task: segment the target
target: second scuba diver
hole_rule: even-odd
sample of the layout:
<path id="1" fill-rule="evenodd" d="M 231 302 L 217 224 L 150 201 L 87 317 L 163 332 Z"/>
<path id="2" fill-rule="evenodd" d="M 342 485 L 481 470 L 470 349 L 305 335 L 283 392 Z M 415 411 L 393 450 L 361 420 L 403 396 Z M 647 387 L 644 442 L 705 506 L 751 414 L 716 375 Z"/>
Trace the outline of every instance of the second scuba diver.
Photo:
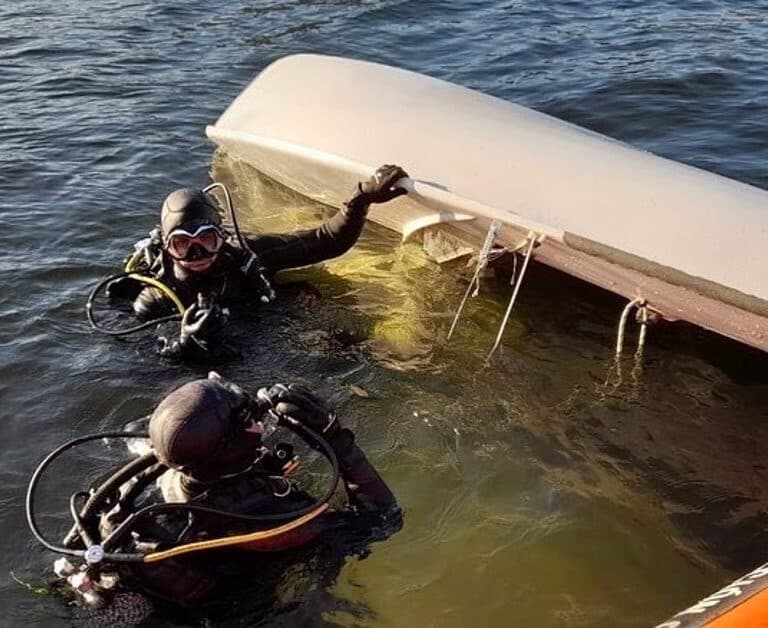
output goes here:
<path id="1" fill-rule="evenodd" d="M 275 297 L 271 282 L 277 271 L 314 264 L 341 255 L 352 247 L 361 234 L 370 203 L 384 203 L 407 192 L 395 184 L 408 175 L 400 166 L 386 165 L 379 168 L 370 180 L 358 184 L 356 192 L 337 213 L 317 228 L 283 234 L 264 234 L 243 238 L 232 214 L 236 235 L 228 234 L 223 230 L 221 210 L 210 193 L 211 188 L 221 186 L 232 209 L 228 193 L 219 183 L 205 189 L 183 188 L 172 192 L 163 202 L 160 226 L 134 256 L 144 266 L 142 279 L 128 267 L 125 278 L 107 283 L 109 296 L 133 298 L 133 310 L 142 322 L 135 330 L 182 315 L 178 338 L 164 339 L 159 353 L 169 356 L 184 357 L 208 350 L 207 338 L 221 318 L 222 307 L 233 301 L 270 301 Z M 90 295 L 87 311 L 92 324 L 103 331 L 94 321 L 91 307 L 94 295 L 106 281 Z M 113 336 L 126 332 L 114 331 Z"/>
<path id="2" fill-rule="evenodd" d="M 128 462 L 88 492 L 75 492 L 70 503 L 75 525 L 60 547 L 49 544 L 35 524 L 34 500 L 37 484 L 48 465 L 62 452 L 88 440 L 110 437 L 109 433 L 82 437 L 69 442 L 48 456 L 33 476 L 28 495 L 28 519 L 37 538 L 53 551 L 78 557 L 85 562 L 79 568 L 64 560 L 56 569 L 92 605 L 109 608 L 110 602 L 125 599 L 125 589 L 140 590 L 185 606 L 197 606 L 217 597 L 227 585 L 225 565 L 237 556 L 247 569 L 238 576 L 240 585 L 255 577 L 262 584 L 270 567 L 299 548 L 304 553 L 319 542 L 335 542 L 346 533 L 354 544 L 337 553 L 361 552 L 370 541 L 382 539 L 399 529 L 403 522 L 395 497 L 355 441 L 352 431 L 342 426 L 335 412 L 321 399 L 304 387 L 277 385 L 250 394 L 212 373 L 209 378 L 184 384 L 161 401 L 149 419 L 150 451 Z M 300 489 L 289 477 L 297 464 L 290 443 L 276 442 L 270 431 L 281 424 L 302 438 L 310 448 L 320 451 L 332 465 L 333 481 L 319 499 Z M 342 509 L 328 507 L 340 478 L 346 491 L 347 503 Z"/>

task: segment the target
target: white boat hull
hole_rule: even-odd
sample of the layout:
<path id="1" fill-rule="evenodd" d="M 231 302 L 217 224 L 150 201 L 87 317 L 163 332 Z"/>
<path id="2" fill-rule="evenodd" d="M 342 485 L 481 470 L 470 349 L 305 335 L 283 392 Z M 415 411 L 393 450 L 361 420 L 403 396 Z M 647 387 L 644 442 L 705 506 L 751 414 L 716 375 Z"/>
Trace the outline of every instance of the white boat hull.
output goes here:
<path id="1" fill-rule="evenodd" d="M 641 151 L 552 117 L 464 88 L 410 72 L 370 63 L 313 55 L 297 55 L 278 60 L 261 73 L 206 132 L 219 146 L 285 185 L 316 200 L 338 208 L 356 184 L 381 163 L 399 163 L 413 176 L 412 193 L 371 212 L 371 219 L 406 235 L 435 223 L 455 225 L 449 230 L 472 243 L 480 242 L 490 217 L 507 224 L 501 239 L 512 246 L 531 231 L 545 237 L 534 258 L 631 299 L 640 296 L 667 319 L 684 319 L 768 351 L 768 282 L 763 278 L 768 259 L 768 193 L 763 190 Z"/>

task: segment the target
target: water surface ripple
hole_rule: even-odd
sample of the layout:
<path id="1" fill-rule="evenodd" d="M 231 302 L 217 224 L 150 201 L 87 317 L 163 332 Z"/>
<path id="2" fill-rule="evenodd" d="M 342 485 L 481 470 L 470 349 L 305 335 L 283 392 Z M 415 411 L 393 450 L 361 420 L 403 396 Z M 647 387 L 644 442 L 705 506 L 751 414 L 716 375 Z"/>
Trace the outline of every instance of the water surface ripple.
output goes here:
<path id="1" fill-rule="evenodd" d="M 289 585 L 302 603 L 285 601 L 268 612 L 244 596 L 233 607 L 238 618 L 211 618 L 207 625 L 642 626 L 654 623 L 765 559 L 768 363 L 761 355 L 686 326 L 653 328 L 643 370 L 610 371 L 610 354 L 620 303 L 614 297 L 535 267 L 491 369 L 482 367 L 510 289 L 488 278 L 451 344 L 443 338 L 467 279 L 462 263 L 439 269 L 413 243 L 402 247 L 394 235 L 372 225 L 357 248 L 341 260 L 291 277 L 312 284 L 319 298 L 287 288 L 281 301 L 231 329 L 241 357 L 220 367 L 228 377 L 254 385 L 297 378 L 328 393 L 393 486 L 406 512 L 406 527 L 364 560 L 349 559 L 331 588 L 315 587 L 310 565 L 298 566 Z M 258 71 L 283 54 L 308 51 L 379 61 L 427 73 L 549 113 L 654 152 L 765 188 L 768 184 L 768 4 L 764 0 L 679 2 L 476 0 L 459 3 L 355 0 L 132 2 L 72 0 L 50 3 L 17 0 L 0 5 L 0 379 L 2 460 L 0 464 L 0 602 L 3 625 L 58 626 L 71 621 L 72 612 L 60 598 L 32 593 L 10 575 L 34 584 L 43 579 L 52 559 L 29 538 L 21 508 L 27 478 L 45 451 L 81 431 L 114 427 L 149 410 L 166 391 L 208 369 L 159 363 L 148 340 L 118 342 L 92 335 L 81 309 L 88 288 L 112 268 L 132 243 L 153 226 L 162 197 L 177 185 L 205 185 L 211 170 L 232 184 L 253 228 L 285 228 L 319 219 L 322 209 L 258 178 L 249 168 L 214 155 L 202 132 Z M 55 496 L 73 489 L 74 476 L 104 464 L 105 454 L 94 451 L 84 463 L 65 461 L 41 498 L 54 512 L 43 519 L 52 529 L 64 524 L 64 503 Z M 171 614 L 156 625 L 187 625 L 189 619 Z"/>

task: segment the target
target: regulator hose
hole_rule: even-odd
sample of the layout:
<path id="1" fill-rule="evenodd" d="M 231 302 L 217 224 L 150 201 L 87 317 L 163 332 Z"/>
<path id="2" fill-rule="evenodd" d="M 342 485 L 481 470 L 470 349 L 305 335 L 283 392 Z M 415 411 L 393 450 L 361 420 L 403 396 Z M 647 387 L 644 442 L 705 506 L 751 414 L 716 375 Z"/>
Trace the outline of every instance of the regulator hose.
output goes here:
<path id="1" fill-rule="evenodd" d="M 134 334 L 159 324 L 181 319 L 186 309 L 181 301 L 171 288 L 155 277 L 148 276 L 137 272 L 141 258 L 144 250 L 138 250 L 131 255 L 125 266 L 125 271 L 108 277 L 98 284 L 91 292 L 86 303 L 86 313 L 89 323 L 93 329 L 103 334 L 115 337 L 120 337 Z M 93 305 L 96 297 L 104 288 L 112 282 L 127 277 L 154 287 L 161 291 L 166 297 L 172 301 L 179 313 L 153 319 L 130 327 L 120 329 L 112 329 L 105 327 L 96 320 L 93 310 Z M 228 211 L 238 241 L 243 251 L 253 252 L 241 232 L 230 193 L 225 185 L 219 182 L 214 182 L 202 190 L 205 194 L 214 189 L 221 190 L 225 198 Z M 271 288 L 267 279 L 263 278 L 264 282 Z"/>
<path id="2" fill-rule="evenodd" d="M 73 439 L 63 444 L 48 454 L 38 466 L 32 476 L 26 493 L 25 507 L 27 522 L 34 537 L 45 547 L 49 550 L 57 553 L 80 558 L 85 558 L 87 550 L 77 549 L 56 545 L 48 541 L 40 531 L 35 518 L 34 502 L 36 491 L 40 478 L 53 461 L 66 451 L 85 443 L 103 439 L 124 438 L 129 438 L 138 436 L 135 432 L 104 432 L 106 433 L 90 434 Z M 143 554 L 105 554 L 103 558 L 117 562 L 135 562 L 143 560 Z"/>
<path id="3" fill-rule="evenodd" d="M 162 323 L 181 319 L 185 309 L 183 304 L 175 293 L 166 285 L 156 278 L 145 276 L 132 271 L 126 271 L 108 277 L 95 286 L 91 292 L 86 303 L 86 313 L 88 321 L 93 329 L 106 335 L 117 337 L 130 335 Z M 130 278 L 154 287 L 162 291 L 174 304 L 179 313 L 157 318 L 123 329 L 111 329 L 103 326 L 94 316 L 93 305 L 96 297 L 109 283 L 123 278 Z"/>
<path id="4" fill-rule="evenodd" d="M 51 463 L 65 452 L 84 443 L 102 439 L 146 437 L 146 434 L 131 432 L 105 432 L 78 437 L 61 445 L 46 456 L 33 473 L 26 494 L 26 514 L 27 522 L 35 538 L 47 549 L 56 553 L 87 559 L 87 552 L 95 545 L 87 527 L 87 519 L 94 516 L 110 495 L 128 480 L 157 463 L 154 453 L 150 452 L 123 466 L 105 480 L 88 499 L 81 511 L 77 512 L 76 501 L 87 494 L 83 491 L 75 492 L 70 501 L 70 508 L 74 521 L 74 528 L 69 532 L 62 545 L 57 545 L 47 540 L 39 529 L 35 517 L 34 503 L 37 487 L 42 476 Z M 320 512 L 328 503 L 336 492 L 340 475 L 338 459 L 331 445 L 317 432 L 287 416 L 280 416 L 280 422 L 306 440 L 317 443 L 332 467 L 332 480 L 322 497 L 307 506 L 290 511 L 279 513 L 249 515 L 230 512 L 198 505 L 178 502 L 156 504 L 144 507 L 126 518 L 114 531 L 101 541 L 99 559 L 108 562 L 145 562 L 148 554 L 112 551 L 140 520 L 164 512 L 177 512 L 202 513 L 238 521 L 258 523 L 272 523 L 278 521 L 294 520 Z M 77 536 L 81 537 L 87 549 L 76 549 L 69 547 Z"/>
<path id="5" fill-rule="evenodd" d="M 74 522 L 74 528 L 77 534 L 82 541 L 86 548 L 95 544 L 82 521 L 77 505 L 77 500 L 83 498 L 87 500 L 90 495 L 87 491 L 78 491 L 70 497 L 70 513 Z M 65 545 L 67 545 L 66 540 L 65 541 Z"/>
<path id="6" fill-rule="evenodd" d="M 219 182 L 215 182 L 203 189 L 204 194 L 214 189 L 219 189 L 223 192 L 236 236 L 242 251 L 247 251 L 250 255 L 250 260 L 246 265 L 246 270 L 254 260 L 259 264 L 258 275 L 264 290 L 264 298 L 268 301 L 274 300 L 275 296 L 274 290 L 272 284 L 266 276 L 258 256 L 253 250 L 243 236 L 240 230 L 236 214 L 229 191 L 223 183 Z"/>
<path id="7" fill-rule="evenodd" d="M 223 192 L 226 202 L 228 211 L 232 221 L 236 236 L 243 250 L 250 250 L 250 248 L 247 244 L 241 233 L 232 201 L 231 196 L 226 186 L 220 182 L 215 182 L 202 189 L 203 193 L 207 193 L 214 189 L 219 189 Z"/>
<path id="8" fill-rule="evenodd" d="M 120 488 L 120 486 L 157 462 L 156 454 L 152 451 L 130 461 L 105 480 L 88 498 L 75 520 L 75 525 L 65 537 L 62 544 L 70 548 L 79 536 L 83 537 L 83 532 L 90 533 L 86 528 L 88 521 L 96 514 L 107 498 Z M 136 438 L 147 438 L 148 434 L 135 433 Z M 89 545 L 88 541 L 84 538 L 85 545 Z"/>
<path id="9" fill-rule="evenodd" d="M 206 514 L 228 518 L 232 520 L 259 523 L 272 522 L 295 519 L 308 514 L 330 501 L 335 493 L 338 485 L 340 474 L 338 459 L 332 447 L 322 436 L 310 428 L 286 416 L 280 418 L 292 431 L 304 433 L 303 437 L 312 439 L 320 445 L 332 468 L 332 479 L 325 493 L 313 503 L 298 509 L 278 513 L 249 515 L 230 512 L 208 507 L 178 502 L 154 504 L 143 508 L 132 514 L 101 542 L 105 551 L 111 550 L 128 534 L 136 523 L 142 519 L 162 512 L 181 511 Z"/>

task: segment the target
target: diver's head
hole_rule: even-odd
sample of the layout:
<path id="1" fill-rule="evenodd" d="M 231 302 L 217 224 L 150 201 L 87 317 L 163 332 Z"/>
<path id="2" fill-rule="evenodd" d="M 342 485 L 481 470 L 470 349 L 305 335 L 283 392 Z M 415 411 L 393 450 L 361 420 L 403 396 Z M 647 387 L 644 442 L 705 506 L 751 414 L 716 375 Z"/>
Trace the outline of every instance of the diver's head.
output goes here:
<path id="1" fill-rule="evenodd" d="M 261 442 L 261 436 L 258 429 L 247 429 L 242 416 L 247 409 L 247 401 L 244 395 L 233 392 L 232 388 L 212 379 L 193 381 L 182 386 L 163 399 L 151 416 L 149 427 L 150 439 L 158 459 L 165 464 L 200 482 L 211 482 L 226 476 L 246 470 L 254 460 Z"/>
<path id="2" fill-rule="evenodd" d="M 177 265 L 185 270 L 195 272 L 204 272 L 213 264 L 224 241 L 222 226 L 221 212 L 213 198 L 201 190 L 193 188 L 181 188 L 166 196 L 161 212 L 161 226 L 164 248 Z"/>

